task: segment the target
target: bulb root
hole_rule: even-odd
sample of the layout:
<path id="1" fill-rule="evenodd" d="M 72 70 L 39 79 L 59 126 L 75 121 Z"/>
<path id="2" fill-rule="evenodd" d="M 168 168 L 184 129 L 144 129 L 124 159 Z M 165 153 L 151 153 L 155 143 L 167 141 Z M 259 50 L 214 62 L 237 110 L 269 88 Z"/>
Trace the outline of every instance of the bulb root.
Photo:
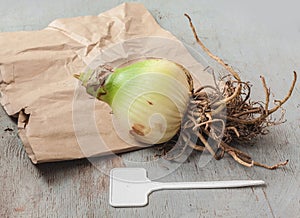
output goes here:
<path id="1" fill-rule="evenodd" d="M 297 73 L 294 71 L 292 83 L 286 95 L 283 99 L 274 101 L 274 107 L 270 108 L 270 91 L 263 76 L 260 77 L 265 95 L 264 103 L 250 100 L 251 88 L 249 82 L 243 82 L 237 72 L 220 58 L 213 54 L 209 50 L 200 39 L 189 15 L 185 14 L 188 20 L 195 39 L 198 44 L 205 52 L 210 57 L 222 66 L 229 72 L 229 76 L 221 78 L 225 84 L 222 88 L 217 85 L 216 79 L 214 73 L 215 86 L 203 86 L 193 91 L 191 101 L 185 117 L 183 120 L 181 129 L 172 141 L 167 142 L 164 146 L 165 147 L 163 156 L 169 160 L 173 160 L 183 154 L 185 149 L 189 147 L 197 151 L 207 151 L 217 160 L 222 159 L 226 153 L 240 164 L 247 167 L 257 166 L 272 170 L 276 169 L 287 164 L 288 160 L 271 166 L 254 161 L 250 156 L 232 145 L 236 143 L 243 144 L 249 143 L 258 135 L 263 135 L 267 133 L 266 127 L 283 123 L 284 111 L 281 106 L 291 97 L 297 80 Z M 279 110 L 282 109 L 279 122 L 269 116 Z M 176 140 L 176 146 L 173 145 Z"/>

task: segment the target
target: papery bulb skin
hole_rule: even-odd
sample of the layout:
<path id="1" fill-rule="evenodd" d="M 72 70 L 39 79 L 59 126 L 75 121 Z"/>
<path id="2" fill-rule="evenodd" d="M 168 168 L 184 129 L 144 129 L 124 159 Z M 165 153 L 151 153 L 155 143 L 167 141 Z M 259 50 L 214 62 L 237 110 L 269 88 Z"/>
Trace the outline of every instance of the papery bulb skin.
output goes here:
<path id="1" fill-rule="evenodd" d="M 188 71 L 182 66 L 174 62 L 163 59 L 146 59 L 148 60 L 139 61 L 125 67 L 118 68 L 112 73 L 108 74 L 102 73 L 102 80 L 100 75 L 91 77 L 88 82 L 83 82 L 87 88 L 87 92 L 110 105 L 115 119 L 122 132 L 128 134 L 136 140 L 143 143 L 150 144 L 157 144 L 165 142 L 171 139 L 177 133 L 180 128 L 181 122 L 189 103 L 193 88 L 192 79 Z"/>

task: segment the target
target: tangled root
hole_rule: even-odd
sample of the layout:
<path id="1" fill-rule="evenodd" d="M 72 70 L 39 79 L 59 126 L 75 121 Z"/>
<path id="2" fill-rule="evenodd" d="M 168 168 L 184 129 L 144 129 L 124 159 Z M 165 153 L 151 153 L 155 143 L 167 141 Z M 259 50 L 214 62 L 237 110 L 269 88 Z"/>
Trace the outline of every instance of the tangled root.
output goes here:
<path id="1" fill-rule="evenodd" d="M 223 85 L 221 89 L 215 80 L 215 86 L 203 86 L 193 92 L 191 101 L 185 117 L 183 121 L 181 130 L 173 140 L 167 143 L 174 145 L 167 152 L 168 148 L 165 144 L 165 149 L 164 158 L 172 160 L 181 155 L 188 145 L 195 150 L 200 151 L 207 150 L 217 160 L 222 159 L 225 154 L 229 155 L 237 162 L 247 167 L 257 166 L 272 170 L 287 164 L 289 160 L 270 166 L 255 161 L 247 154 L 236 148 L 230 145 L 236 142 L 243 143 L 249 142 L 258 135 L 267 133 L 266 127 L 284 122 L 284 110 L 282 110 L 282 117 L 276 122 L 270 118 L 270 115 L 280 109 L 283 104 L 289 99 L 295 86 L 297 78 L 296 72 L 294 72 L 294 77 L 290 88 L 285 98 L 281 100 L 275 100 L 273 108 L 269 108 L 270 98 L 270 90 L 267 86 L 265 78 L 261 76 L 262 85 L 265 93 L 265 99 L 264 103 L 256 102 L 251 100 L 251 87 L 248 82 L 241 81 L 239 74 L 230 66 L 221 59 L 210 52 L 201 41 L 197 34 L 190 17 L 186 13 L 185 15 L 188 19 L 196 41 L 209 56 L 223 66 L 228 71 L 230 75 L 222 79 Z"/>

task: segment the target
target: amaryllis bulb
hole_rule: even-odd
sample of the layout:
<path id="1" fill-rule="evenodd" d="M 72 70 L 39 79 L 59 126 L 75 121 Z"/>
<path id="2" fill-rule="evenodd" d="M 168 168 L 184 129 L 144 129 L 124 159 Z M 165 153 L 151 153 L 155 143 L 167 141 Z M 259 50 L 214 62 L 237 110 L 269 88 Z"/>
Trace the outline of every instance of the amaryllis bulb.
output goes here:
<path id="1" fill-rule="evenodd" d="M 188 71 L 182 66 L 174 62 L 163 59 L 146 59 L 148 60 L 139 61 L 124 67 L 115 69 L 114 72 L 109 72 L 102 67 L 94 71 L 89 71 L 77 76 L 86 88 L 88 93 L 100 100 L 109 104 L 112 109 L 114 117 L 122 131 L 134 138 L 140 142 L 150 144 L 157 144 L 165 142 L 169 140 L 177 133 L 180 128 L 181 122 L 188 106 L 193 87 L 192 79 Z"/>

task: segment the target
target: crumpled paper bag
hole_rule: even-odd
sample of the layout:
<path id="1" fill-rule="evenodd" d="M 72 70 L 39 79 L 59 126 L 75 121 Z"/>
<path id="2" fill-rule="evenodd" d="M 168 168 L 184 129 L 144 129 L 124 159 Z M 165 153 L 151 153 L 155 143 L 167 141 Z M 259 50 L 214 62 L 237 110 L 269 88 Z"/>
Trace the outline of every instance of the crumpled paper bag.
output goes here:
<path id="1" fill-rule="evenodd" d="M 195 78 L 200 76 L 202 84 L 211 83 L 211 76 L 203 71 L 203 66 L 196 61 L 179 41 L 169 32 L 161 28 L 141 3 L 126 3 L 96 16 L 88 16 L 54 20 L 45 30 L 25 32 L 0 33 L 0 79 L 1 103 L 9 116 L 18 116 L 18 123 L 19 135 L 29 156 L 33 163 L 49 162 L 82 158 L 87 157 L 111 154 L 137 149 L 141 147 L 137 142 L 123 140 L 115 130 L 110 107 L 88 96 L 84 89 L 72 75 L 83 71 L 89 68 L 94 68 L 102 64 L 107 64 L 113 67 L 117 67 L 129 61 L 140 58 L 155 57 L 167 58 L 182 64 L 192 72 Z"/>

